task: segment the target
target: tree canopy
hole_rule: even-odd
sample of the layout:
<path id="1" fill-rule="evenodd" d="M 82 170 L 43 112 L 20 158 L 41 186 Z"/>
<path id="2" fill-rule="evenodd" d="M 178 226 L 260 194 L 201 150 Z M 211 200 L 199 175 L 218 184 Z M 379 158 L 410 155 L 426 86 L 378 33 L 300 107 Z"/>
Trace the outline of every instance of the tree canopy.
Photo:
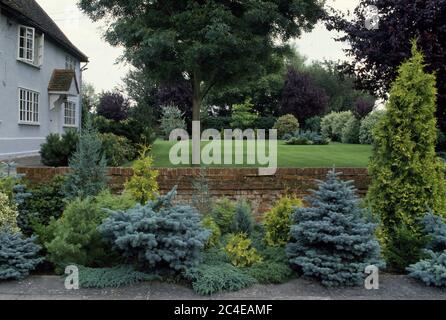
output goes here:
<path id="1" fill-rule="evenodd" d="M 193 91 L 193 119 L 199 120 L 202 100 L 212 88 L 224 86 L 254 75 L 262 70 L 262 65 L 268 64 L 273 55 L 279 55 L 287 50 L 286 41 L 293 37 L 298 37 L 302 31 L 309 31 L 323 14 L 322 2 L 318 0 L 266 0 L 258 1 L 202 0 L 170 0 L 156 1 L 134 0 L 79 0 L 79 7 L 95 21 L 106 18 L 110 22 L 105 34 L 105 39 L 113 45 L 125 47 L 124 58 L 136 67 L 149 74 L 158 83 L 168 83 L 186 80 L 191 84 Z"/>

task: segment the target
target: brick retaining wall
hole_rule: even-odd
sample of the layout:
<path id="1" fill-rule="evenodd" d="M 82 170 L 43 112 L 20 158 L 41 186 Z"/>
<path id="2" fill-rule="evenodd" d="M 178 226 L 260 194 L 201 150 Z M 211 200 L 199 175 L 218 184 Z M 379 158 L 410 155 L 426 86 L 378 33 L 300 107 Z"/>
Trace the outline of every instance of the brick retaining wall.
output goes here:
<path id="1" fill-rule="evenodd" d="M 314 188 L 316 179 L 324 179 L 329 168 L 279 168 L 274 176 L 258 176 L 258 169 L 252 168 L 210 168 L 205 170 L 210 192 L 214 198 L 228 197 L 234 200 L 244 198 L 250 202 L 255 213 L 260 214 L 268 210 L 279 197 L 286 194 L 295 194 L 301 198 L 308 193 L 308 189 Z M 164 168 L 158 169 L 159 173 L 158 181 L 161 193 L 165 195 L 173 186 L 178 185 L 178 191 L 177 202 L 189 202 L 195 192 L 192 183 L 200 173 L 200 168 L 181 168 L 175 169 Z M 67 172 L 69 168 L 18 168 L 17 173 L 25 174 L 30 183 L 41 183 L 49 180 L 53 177 Z M 353 180 L 356 187 L 361 195 L 366 194 L 370 179 L 365 168 L 342 168 L 337 170 L 343 173 L 341 178 L 347 180 Z M 121 190 L 124 183 L 133 173 L 132 168 L 109 168 L 110 186 L 116 193 Z"/>

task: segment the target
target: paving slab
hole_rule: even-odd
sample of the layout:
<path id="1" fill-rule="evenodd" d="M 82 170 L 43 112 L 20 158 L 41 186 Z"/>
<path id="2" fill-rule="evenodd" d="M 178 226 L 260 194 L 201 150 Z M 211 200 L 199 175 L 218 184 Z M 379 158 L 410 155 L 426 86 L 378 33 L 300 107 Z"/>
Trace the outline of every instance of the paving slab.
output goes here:
<path id="1" fill-rule="evenodd" d="M 64 278 L 56 276 L 33 276 L 21 281 L 0 282 L 0 300 L 7 300 L 201 300 L 205 299 L 220 300 L 446 300 L 446 290 L 427 286 L 406 276 L 382 275 L 380 279 L 380 288 L 376 290 L 367 290 L 363 287 L 347 288 L 326 288 L 316 282 L 305 279 L 295 279 L 287 283 L 279 285 L 258 285 L 235 292 L 220 293 L 209 297 L 198 296 L 190 287 L 174 284 L 155 282 L 146 282 L 131 286 L 113 289 L 92 289 L 66 290 L 64 286 Z"/>

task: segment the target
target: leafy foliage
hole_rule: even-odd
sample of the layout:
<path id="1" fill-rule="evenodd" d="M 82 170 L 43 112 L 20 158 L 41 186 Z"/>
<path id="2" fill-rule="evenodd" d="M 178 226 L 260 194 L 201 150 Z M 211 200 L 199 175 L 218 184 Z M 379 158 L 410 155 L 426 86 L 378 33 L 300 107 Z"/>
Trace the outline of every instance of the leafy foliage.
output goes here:
<path id="1" fill-rule="evenodd" d="M 177 106 L 174 105 L 162 106 L 162 115 L 160 121 L 160 128 L 164 136 L 165 140 L 168 140 L 170 135 L 173 130 L 178 129 L 186 129 L 186 123 L 184 119 L 184 115 Z"/>
<path id="2" fill-rule="evenodd" d="M 226 198 L 218 199 L 214 204 L 211 215 L 219 227 L 222 233 L 225 234 L 230 233 L 235 214 L 236 208 L 236 204 L 230 200 Z"/>
<path id="3" fill-rule="evenodd" d="M 118 136 L 114 134 L 110 133 L 99 134 L 102 145 L 102 148 L 104 155 L 107 160 L 107 165 L 113 167 L 118 167 L 123 165 L 130 161 L 135 159 L 137 153 L 136 152 L 135 148 L 127 138 L 122 136 Z"/>
<path id="4" fill-rule="evenodd" d="M 190 206 L 172 206 L 171 199 L 175 194 L 175 188 L 167 197 L 161 198 L 154 202 L 149 202 L 144 206 L 139 205 L 127 211 L 114 211 L 102 224 L 99 229 L 104 239 L 129 260 L 137 263 L 148 270 L 162 270 L 174 272 L 181 272 L 198 265 L 201 257 L 201 252 L 211 232 L 203 228 L 199 213 Z"/>
<path id="5" fill-rule="evenodd" d="M 436 120 L 434 115 L 436 104 L 435 76 L 423 72 L 424 62 L 423 56 L 418 50 L 413 41 L 412 57 L 400 67 L 398 77 L 392 88 L 386 113 L 375 129 L 375 146 L 369 169 L 372 179 L 368 195 L 373 211 L 380 215 L 382 223 L 383 241 L 385 252 L 393 252 L 392 246 L 399 247 L 398 240 L 398 226 L 408 227 L 408 232 L 413 233 L 414 247 L 417 243 L 420 230 L 417 220 L 424 216 L 427 206 L 440 215 L 446 215 L 446 183 L 444 177 L 445 166 L 435 153 L 435 146 L 437 137 Z"/>
<path id="6" fill-rule="evenodd" d="M 361 122 L 361 124 L 359 132 L 359 142 L 362 144 L 374 144 L 374 136 L 373 134 L 374 130 L 378 123 L 384 115 L 386 111 L 374 111 L 365 117 Z"/>
<path id="7" fill-rule="evenodd" d="M 343 129 L 342 130 L 342 134 L 341 139 L 342 143 L 358 144 L 359 142 L 359 136 L 360 126 L 361 124 L 359 120 L 354 117 L 351 117 L 346 123 Z"/>
<path id="8" fill-rule="evenodd" d="M 154 200 L 157 194 L 158 190 L 158 185 L 157 181 L 158 171 L 152 169 L 153 161 L 151 157 L 147 155 L 149 148 L 144 146 L 141 151 L 138 159 L 133 163 L 132 168 L 134 172 L 132 177 L 124 184 L 125 193 L 128 193 L 141 204 L 145 204 L 150 200 Z"/>
<path id="9" fill-rule="evenodd" d="M 308 119 L 312 117 L 324 114 L 327 109 L 328 103 L 328 97 L 325 90 L 315 85 L 313 80 L 309 74 L 298 71 L 292 68 L 287 71 L 285 83 L 282 94 L 282 99 L 281 114 L 292 114 L 303 124 Z"/>
<path id="10" fill-rule="evenodd" d="M 67 175 L 67 179 L 64 190 L 67 199 L 73 199 L 77 197 L 82 197 L 95 196 L 101 192 L 107 186 L 106 167 L 107 162 L 102 152 L 102 144 L 98 134 L 93 128 L 90 120 L 88 120 L 81 133 L 77 150 L 69 161 L 71 172 Z"/>
<path id="11" fill-rule="evenodd" d="M 17 232 L 20 230 L 19 229 L 17 225 L 17 219 L 18 213 L 16 209 L 17 208 L 12 207 L 8 198 L 5 194 L 1 193 L 0 194 L 0 229 L 5 229 L 9 230 L 13 232 Z"/>
<path id="12" fill-rule="evenodd" d="M 252 247 L 252 242 L 243 232 L 238 234 L 231 234 L 229 237 L 228 242 L 225 248 L 227 254 L 232 264 L 237 267 L 247 267 L 262 261 L 262 257 L 258 253 L 256 249 Z"/>
<path id="13" fill-rule="evenodd" d="M 240 129 L 244 130 L 250 128 L 252 128 L 259 117 L 253 110 L 254 105 L 252 104 L 251 99 L 247 99 L 244 103 L 240 104 L 236 104 L 232 106 L 232 111 L 231 122 L 230 124 L 233 129 Z"/>
<path id="14" fill-rule="evenodd" d="M 123 265 L 111 268 L 90 268 L 82 266 L 78 266 L 79 270 L 79 284 L 81 288 L 96 288 L 100 289 L 107 288 L 116 288 L 133 285 L 141 282 L 155 280 L 160 280 L 160 277 L 136 271 L 132 266 Z"/>
<path id="15" fill-rule="evenodd" d="M 0 230 L 0 280 L 19 280 L 24 278 L 43 260 L 37 256 L 40 249 L 41 248 L 34 243 L 36 237 L 28 238 L 24 238 L 22 234 L 1 227 Z"/>
<path id="16" fill-rule="evenodd" d="M 345 111 L 343 112 L 332 112 L 324 117 L 322 118 L 321 125 L 321 133 L 323 137 L 329 138 L 334 141 L 341 141 L 344 128 L 349 120 L 355 118 L 351 111 Z"/>
<path id="17" fill-rule="evenodd" d="M 293 270 L 289 267 L 288 263 L 281 263 L 269 261 L 264 261 L 242 270 L 250 276 L 257 280 L 258 283 L 263 284 L 279 284 L 284 283 L 290 280 L 293 275 Z"/>
<path id="18" fill-rule="evenodd" d="M 228 263 L 222 263 L 217 265 L 211 264 L 212 265 L 202 264 L 197 268 L 189 270 L 185 276 L 191 280 L 194 291 L 201 295 L 212 295 L 221 292 L 238 291 L 242 289 L 253 285 L 257 283 L 256 279 L 244 272 Z"/>
<path id="19" fill-rule="evenodd" d="M 220 242 L 221 233 L 220 229 L 213 219 L 210 215 L 208 215 L 204 217 L 202 221 L 202 225 L 203 227 L 211 232 L 211 234 L 204 247 L 208 249 L 217 246 Z"/>
<path id="20" fill-rule="evenodd" d="M 265 213 L 263 224 L 265 229 L 265 241 L 267 245 L 272 246 L 282 246 L 288 243 L 290 239 L 290 229 L 292 220 L 291 217 L 293 212 L 296 207 L 302 207 L 303 205 L 302 201 L 299 199 L 286 196 L 279 199 L 272 209 Z"/>
<path id="21" fill-rule="evenodd" d="M 41 158 L 42 163 L 47 166 L 56 167 L 64 167 L 68 166 L 69 160 L 76 150 L 77 145 L 79 140 L 79 136 L 76 130 L 68 130 L 61 136 L 58 134 L 51 134 L 46 137 L 46 141 L 41 146 L 40 152 Z"/>
<path id="22" fill-rule="evenodd" d="M 244 200 L 240 200 L 236 205 L 235 214 L 233 219 L 231 231 L 234 233 L 241 233 L 245 234 L 249 236 L 253 232 L 254 226 L 254 220 L 252 214 L 251 206 Z"/>
<path id="23" fill-rule="evenodd" d="M 360 89 L 364 89 L 374 93 L 385 99 L 399 73 L 399 68 L 402 63 L 411 56 L 410 40 L 416 37 L 419 46 L 426 56 L 426 65 L 422 67 L 428 72 L 436 72 L 438 79 L 437 85 L 438 93 L 438 106 L 437 115 L 442 131 L 446 131 L 446 42 L 445 26 L 446 0 L 428 0 L 415 2 L 408 0 L 361 0 L 359 5 L 354 12 L 354 17 L 346 17 L 339 13 L 335 13 L 330 16 L 327 23 L 330 30 L 335 29 L 343 34 L 338 41 L 347 42 L 351 45 L 345 52 L 353 59 L 346 63 L 343 69 L 350 74 L 357 76 L 357 84 Z M 379 28 L 367 30 L 363 25 L 369 18 L 369 5 L 374 5 L 378 9 L 379 17 Z M 389 38 L 389 30 L 393 36 Z"/>
<path id="24" fill-rule="evenodd" d="M 110 24 L 106 31 L 105 37 L 112 45 L 125 47 L 124 58 L 157 84 L 167 83 L 171 84 L 185 79 L 192 89 L 193 95 L 193 119 L 199 121 L 202 101 L 212 89 L 217 90 L 229 84 L 235 85 L 254 78 L 278 56 L 282 56 L 288 47 L 283 45 L 287 40 L 300 35 L 303 30 L 310 30 L 323 13 L 321 2 L 314 0 L 290 0 L 280 5 L 265 1 L 259 1 L 255 3 L 211 1 L 204 3 L 193 1 L 177 1 L 149 2 L 141 0 L 126 2 L 115 0 L 80 0 L 79 7 L 95 21 L 105 18 Z"/>
<path id="25" fill-rule="evenodd" d="M 299 123 L 295 116 L 291 114 L 287 114 L 278 118 L 273 128 L 277 130 L 277 136 L 279 139 L 283 139 L 285 135 L 294 133 L 295 132 L 299 129 Z"/>
<path id="26" fill-rule="evenodd" d="M 112 92 L 104 92 L 101 96 L 97 108 L 97 114 L 106 118 L 110 120 L 119 121 L 127 119 L 129 111 L 130 105 L 130 101 L 122 95 L 124 94 L 117 91 Z"/>
<path id="27" fill-rule="evenodd" d="M 330 143 L 330 139 L 323 136 L 315 132 L 307 131 L 296 131 L 294 134 L 290 135 L 285 135 L 284 137 L 286 146 L 287 145 L 327 145 Z"/>
<path id="28" fill-rule="evenodd" d="M 312 196 L 306 199 L 311 206 L 307 208 L 297 208 L 293 216 L 293 224 L 290 229 L 292 238 L 286 249 L 287 254 L 293 267 L 304 275 L 321 281 L 324 286 L 344 286 L 357 285 L 363 281 L 365 266 L 372 265 L 381 266 L 379 245 L 374 236 L 376 224 L 364 220 L 364 213 L 360 206 L 360 200 L 355 194 L 351 181 L 345 182 L 339 179 L 338 174 L 332 169 L 327 175 L 326 181 L 320 181 L 318 189 L 312 192 Z"/>

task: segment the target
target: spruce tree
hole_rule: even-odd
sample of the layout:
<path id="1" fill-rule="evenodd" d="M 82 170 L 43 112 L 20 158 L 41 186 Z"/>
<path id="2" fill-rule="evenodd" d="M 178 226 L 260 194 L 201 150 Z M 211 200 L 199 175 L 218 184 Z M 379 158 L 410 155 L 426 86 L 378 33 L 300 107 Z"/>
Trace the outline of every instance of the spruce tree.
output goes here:
<path id="1" fill-rule="evenodd" d="M 77 150 L 70 160 L 70 167 L 71 171 L 68 175 L 67 181 L 65 185 L 65 194 L 68 199 L 72 199 L 78 197 L 85 198 L 89 196 L 97 196 L 107 185 L 106 166 L 107 162 L 102 151 L 102 144 L 98 134 L 92 125 L 91 119 L 87 119 L 86 124 L 81 133 Z"/>
<path id="2" fill-rule="evenodd" d="M 356 194 L 351 181 L 343 181 L 338 178 L 339 174 L 333 169 L 327 175 L 326 182 L 320 181 L 318 189 L 312 191 L 312 195 L 305 199 L 311 206 L 296 209 L 293 215 L 293 223 L 291 227 L 291 240 L 286 249 L 290 263 L 301 274 L 319 280 L 326 286 L 346 286 L 357 285 L 364 281 L 365 268 L 370 265 L 381 266 L 379 244 L 374 235 L 376 224 L 367 219 L 364 210 L 360 208 L 360 201 Z"/>
<path id="3" fill-rule="evenodd" d="M 373 211 L 379 215 L 382 223 L 381 229 L 384 253 L 389 263 L 393 267 L 403 268 L 416 261 L 423 242 L 418 241 L 421 231 L 417 221 L 424 216 L 427 206 L 440 215 L 446 216 L 446 201 L 445 166 L 437 156 L 435 150 L 438 132 L 436 127 L 437 123 L 435 116 L 436 106 L 436 80 L 435 75 L 426 73 L 423 54 L 417 49 L 416 41 L 412 42 L 412 57 L 399 67 L 398 77 L 392 86 L 386 112 L 374 131 L 375 146 L 369 169 L 372 179 L 368 195 Z M 410 245 L 414 249 L 412 257 L 408 257 L 404 249 L 408 245 L 406 240 L 410 238 L 414 239 Z"/>

